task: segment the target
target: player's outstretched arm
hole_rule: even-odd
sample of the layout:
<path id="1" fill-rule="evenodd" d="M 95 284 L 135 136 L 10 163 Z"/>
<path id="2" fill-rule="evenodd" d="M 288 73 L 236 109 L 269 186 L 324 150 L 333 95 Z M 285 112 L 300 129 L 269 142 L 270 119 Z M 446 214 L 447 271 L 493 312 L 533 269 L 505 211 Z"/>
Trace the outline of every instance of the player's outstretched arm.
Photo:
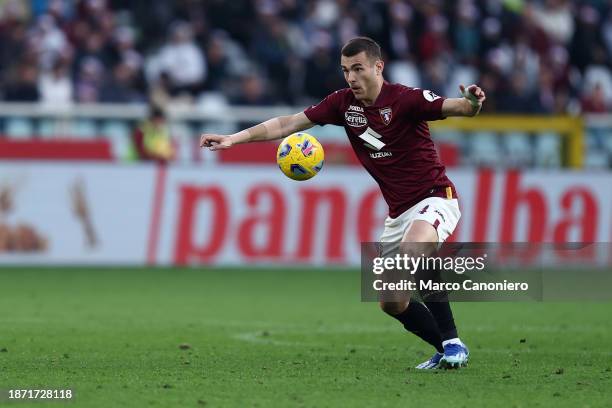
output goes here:
<path id="1" fill-rule="evenodd" d="M 200 147 L 207 147 L 211 150 L 227 149 L 236 144 L 279 139 L 289 135 L 293 133 L 313 127 L 314 123 L 310 121 L 304 113 L 302 112 L 296 114 L 276 117 L 266 121 L 247 129 L 231 135 L 205 134 L 201 135 L 200 143 Z"/>
<path id="2" fill-rule="evenodd" d="M 444 117 L 455 116 L 475 116 L 479 113 L 486 98 L 485 92 L 481 88 L 476 85 L 471 85 L 466 88 L 462 85 L 459 86 L 462 98 L 448 98 L 444 100 L 442 107 L 442 113 Z"/>

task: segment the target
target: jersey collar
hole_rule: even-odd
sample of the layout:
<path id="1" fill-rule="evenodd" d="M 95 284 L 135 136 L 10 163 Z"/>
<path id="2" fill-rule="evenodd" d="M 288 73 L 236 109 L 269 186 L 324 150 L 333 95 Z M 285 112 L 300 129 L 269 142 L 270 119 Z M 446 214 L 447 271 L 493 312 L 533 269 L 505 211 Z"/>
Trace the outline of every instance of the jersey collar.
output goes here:
<path id="1" fill-rule="evenodd" d="M 390 84 L 385 80 L 382 85 L 381 90 L 374 103 L 367 108 L 374 108 L 382 106 L 382 101 L 385 101 L 388 93 L 389 92 Z"/>

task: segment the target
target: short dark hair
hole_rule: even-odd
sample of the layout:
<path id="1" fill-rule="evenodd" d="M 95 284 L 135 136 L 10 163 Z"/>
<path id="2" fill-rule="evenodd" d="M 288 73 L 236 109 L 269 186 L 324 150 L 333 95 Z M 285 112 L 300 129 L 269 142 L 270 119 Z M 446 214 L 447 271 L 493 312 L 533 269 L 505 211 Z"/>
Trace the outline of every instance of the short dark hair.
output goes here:
<path id="1" fill-rule="evenodd" d="M 356 55 L 364 51 L 369 60 L 382 60 L 382 54 L 380 46 L 377 42 L 372 39 L 368 37 L 360 36 L 361 37 L 356 37 L 350 40 L 342 47 L 341 51 L 341 55 L 347 57 L 351 57 Z"/>

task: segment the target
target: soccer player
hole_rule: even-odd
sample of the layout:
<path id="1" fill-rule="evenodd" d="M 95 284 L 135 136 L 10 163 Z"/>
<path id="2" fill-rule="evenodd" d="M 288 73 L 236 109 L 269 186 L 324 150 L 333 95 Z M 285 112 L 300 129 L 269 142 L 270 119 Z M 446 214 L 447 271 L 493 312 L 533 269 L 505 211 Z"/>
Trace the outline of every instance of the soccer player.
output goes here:
<path id="1" fill-rule="evenodd" d="M 276 117 L 250 128 L 231 135 L 202 134 L 199 145 L 214 150 L 226 149 L 241 143 L 279 139 L 296 132 L 308 129 L 316 125 L 332 124 L 344 127 L 350 142 L 360 162 L 377 182 L 389 207 L 389 211 L 381 241 L 400 244 L 413 243 L 443 243 L 453 232 L 460 217 L 460 212 L 455 187 L 446 175 L 445 169 L 438 157 L 431 138 L 427 122 L 451 116 L 474 116 L 479 113 L 486 95 L 477 85 L 459 86 L 462 98 L 444 98 L 430 91 L 386 82 L 383 77 L 384 64 L 380 47 L 374 40 L 366 37 L 358 37 L 346 42 L 341 51 L 341 67 L 349 87 L 335 91 L 318 104 L 293 115 Z M 381 302 L 381 309 L 402 323 L 405 328 L 433 346 L 437 350 L 432 358 L 416 367 L 422 369 L 431 369 L 441 367 L 458 367 L 466 365 L 470 353 L 458 335 L 447 294 L 438 292 L 434 298 L 422 303 L 406 298 Z"/>

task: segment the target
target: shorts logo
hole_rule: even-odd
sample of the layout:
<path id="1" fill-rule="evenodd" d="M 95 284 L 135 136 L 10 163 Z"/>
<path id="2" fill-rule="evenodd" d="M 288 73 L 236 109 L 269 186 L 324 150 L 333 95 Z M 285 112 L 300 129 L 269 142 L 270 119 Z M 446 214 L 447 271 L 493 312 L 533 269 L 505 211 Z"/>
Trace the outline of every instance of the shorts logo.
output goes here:
<path id="1" fill-rule="evenodd" d="M 433 211 L 438 214 L 441 218 L 443 222 L 445 222 L 445 218 L 443 214 L 438 210 L 437 209 Z"/>
<path id="2" fill-rule="evenodd" d="M 426 100 L 430 102 L 432 102 L 436 100 L 442 98 L 433 92 L 429 90 L 423 90 L 423 95 Z"/>
<path id="3" fill-rule="evenodd" d="M 425 214 L 427 211 L 429 207 L 429 205 L 426 205 L 426 206 L 422 208 L 419 212 L 419 214 Z"/>
<path id="4" fill-rule="evenodd" d="M 380 115 L 385 125 L 389 125 L 390 122 L 392 118 L 392 111 L 390 107 L 386 107 L 379 110 Z"/>
<path id="5" fill-rule="evenodd" d="M 368 122 L 366 117 L 362 114 L 357 112 L 351 112 L 347 111 L 346 113 L 345 111 L 345 119 L 347 124 L 352 127 L 361 127 L 366 126 Z"/>

